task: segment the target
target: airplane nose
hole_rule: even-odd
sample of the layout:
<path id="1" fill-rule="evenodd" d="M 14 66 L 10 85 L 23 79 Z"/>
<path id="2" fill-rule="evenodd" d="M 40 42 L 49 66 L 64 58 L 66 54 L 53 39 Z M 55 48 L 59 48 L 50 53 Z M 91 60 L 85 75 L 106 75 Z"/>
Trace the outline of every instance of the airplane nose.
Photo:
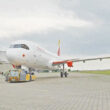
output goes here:
<path id="1" fill-rule="evenodd" d="M 25 63 L 25 57 L 26 57 L 24 52 L 19 49 L 8 49 L 6 53 L 7 55 L 7 57 L 10 63 L 16 65 L 20 65 Z"/>
<path id="2" fill-rule="evenodd" d="M 12 63 L 14 62 L 16 56 L 16 52 L 12 51 L 14 50 L 8 49 L 10 50 L 6 50 L 8 51 L 6 52 L 8 60 Z"/>

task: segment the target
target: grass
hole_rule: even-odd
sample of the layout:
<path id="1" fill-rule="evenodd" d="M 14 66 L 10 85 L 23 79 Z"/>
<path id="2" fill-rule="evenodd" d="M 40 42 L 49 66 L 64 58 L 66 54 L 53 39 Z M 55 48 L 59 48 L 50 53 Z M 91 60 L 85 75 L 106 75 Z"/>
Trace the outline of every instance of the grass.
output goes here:
<path id="1" fill-rule="evenodd" d="M 97 74 L 101 74 L 110 75 L 110 70 L 98 70 L 94 71 L 77 71 L 80 73 L 84 73 Z"/>

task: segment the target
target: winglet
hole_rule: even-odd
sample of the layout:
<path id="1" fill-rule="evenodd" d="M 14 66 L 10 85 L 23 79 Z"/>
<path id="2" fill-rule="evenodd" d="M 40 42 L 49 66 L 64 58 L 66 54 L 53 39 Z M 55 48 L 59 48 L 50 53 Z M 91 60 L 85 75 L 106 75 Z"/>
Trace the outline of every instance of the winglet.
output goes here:
<path id="1" fill-rule="evenodd" d="M 60 56 L 60 39 L 58 42 L 58 50 L 57 55 Z"/>

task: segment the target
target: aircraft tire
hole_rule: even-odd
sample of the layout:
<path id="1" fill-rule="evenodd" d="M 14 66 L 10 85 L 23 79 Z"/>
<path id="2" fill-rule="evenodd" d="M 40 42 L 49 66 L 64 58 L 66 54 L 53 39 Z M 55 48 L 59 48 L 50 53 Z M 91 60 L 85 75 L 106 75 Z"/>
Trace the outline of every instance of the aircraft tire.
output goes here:
<path id="1" fill-rule="evenodd" d="M 66 72 L 64 73 L 65 77 L 68 77 L 68 73 Z"/>
<path id="2" fill-rule="evenodd" d="M 61 78 L 63 78 L 63 72 L 61 72 L 60 76 L 61 74 Z"/>

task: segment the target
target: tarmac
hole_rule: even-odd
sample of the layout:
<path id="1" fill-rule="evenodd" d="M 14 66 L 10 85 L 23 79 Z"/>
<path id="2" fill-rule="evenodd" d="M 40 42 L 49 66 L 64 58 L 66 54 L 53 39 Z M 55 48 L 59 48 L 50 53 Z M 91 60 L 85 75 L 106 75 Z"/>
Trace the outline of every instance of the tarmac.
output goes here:
<path id="1" fill-rule="evenodd" d="M 30 82 L 16 83 L 11 83 L 5 82 L 5 78 L 4 77 L 0 75 L 0 110 L 110 110 L 110 76 L 108 75 L 91 74 L 77 73 L 71 73 L 68 78 L 60 78 L 60 74 L 56 73 L 41 73 L 37 76 L 38 78 L 34 81 Z"/>

